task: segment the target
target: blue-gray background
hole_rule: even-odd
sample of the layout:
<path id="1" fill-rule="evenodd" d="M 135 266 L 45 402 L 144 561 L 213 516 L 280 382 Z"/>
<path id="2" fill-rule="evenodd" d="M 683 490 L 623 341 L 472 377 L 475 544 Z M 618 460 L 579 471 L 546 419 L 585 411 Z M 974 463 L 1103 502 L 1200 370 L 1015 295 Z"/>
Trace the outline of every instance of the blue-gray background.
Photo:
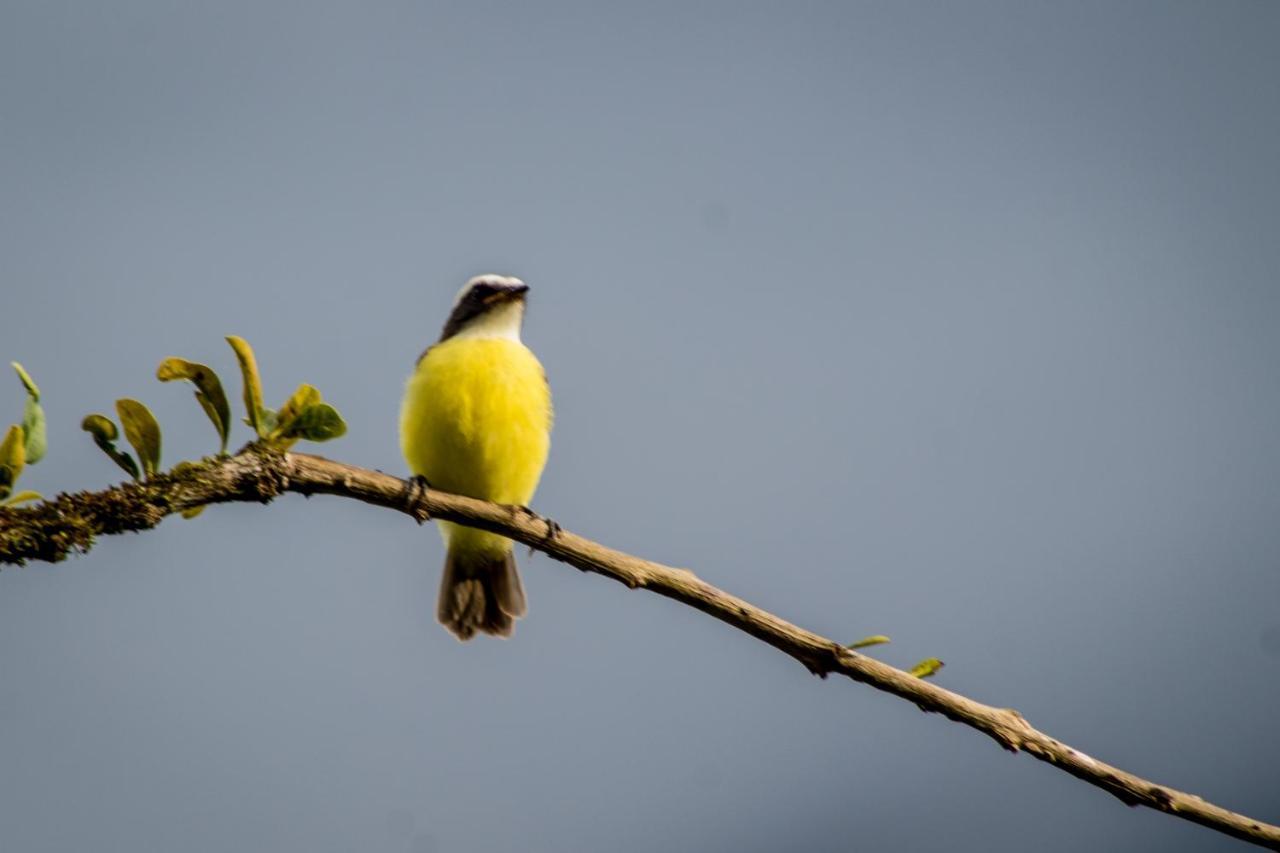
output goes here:
<path id="1" fill-rule="evenodd" d="M 51 493 L 120 479 L 77 427 L 82 415 L 130 395 L 150 403 L 167 429 L 166 461 L 208 453 L 213 435 L 187 390 L 151 378 L 164 355 L 212 363 L 239 397 L 227 332 L 254 342 L 272 399 L 310 380 L 344 411 L 351 433 L 322 451 L 355 463 L 401 472 L 395 429 L 402 382 L 466 276 L 490 270 L 522 275 L 534 288 L 525 337 L 547 366 L 559 407 L 552 457 L 535 505 L 578 533 L 679 566 L 833 638 L 890 633 L 884 660 L 946 659 L 940 684 L 1006 707 L 1089 753 L 1267 820 L 1280 821 L 1280 453 L 1280 167 L 1280 5 L 1272 2 L 919 4 L 55 3 L 4 1 L 0 15 L 0 243 L 4 360 L 21 359 L 45 388 L 52 451 L 23 484 Z M 0 845 L 7 851 L 1168 850 L 1233 849 L 1234 841 L 1112 798 L 956 725 L 842 680 L 818 681 L 792 661 L 696 612 L 538 558 L 522 558 L 532 608 L 512 641 L 458 644 L 432 621 L 441 550 L 435 531 L 357 503 L 289 497 L 270 507 L 228 505 L 144 535 L 104 540 L 85 558 L 0 572 Z M 1 398 L 14 419 L 23 398 L 11 376 Z"/>

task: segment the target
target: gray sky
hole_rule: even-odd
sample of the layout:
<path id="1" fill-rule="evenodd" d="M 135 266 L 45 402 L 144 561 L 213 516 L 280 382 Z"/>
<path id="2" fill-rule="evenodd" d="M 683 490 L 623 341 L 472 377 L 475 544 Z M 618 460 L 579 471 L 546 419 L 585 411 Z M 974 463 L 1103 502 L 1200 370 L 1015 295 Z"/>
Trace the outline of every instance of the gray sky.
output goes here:
<path id="1" fill-rule="evenodd" d="M 1004 707 L 1093 755 L 1269 821 L 1280 821 L 1280 454 L 1280 162 L 1280 3 L 607 3 L 6 3 L 0 5 L 0 235 L 4 360 L 21 359 L 45 389 L 52 451 L 23 481 L 44 492 L 104 486 L 119 477 L 77 425 L 122 395 L 146 400 L 166 427 L 166 463 L 210 452 L 215 438 L 187 391 L 151 378 L 165 355 L 210 362 L 239 395 L 226 333 L 254 343 L 271 399 L 312 381 L 345 413 L 351 433 L 324 454 L 401 473 L 395 430 L 401 385 L 465 277 L 489 270 L 521 275 L 534 289 L 525 337 L 547 366 L 559 415 L 537 507 L 577 533 L 681 567 L 809 628 L 840 638 L 888 633 L 887 662 L 943 657 L 942 685 Z M 0 845 L 7 851 L 317 851 L 1226 850 L 1237 846 L 1196 826 L 1119 802 L 974 733 L 850 682 L 816 680 L 788 658 L 685 607 L 522 555 L 531 609 L 512 641 L 458 644 L 432 620 L 442 552 L 435 531 L 356 503 L 289 497 L 270 507 L 224 506 L 147 534 L 103 540 L 87 558 L 0 573 Z M 15 420 L 23 399 L 15 378 L 0 397 Z"/>

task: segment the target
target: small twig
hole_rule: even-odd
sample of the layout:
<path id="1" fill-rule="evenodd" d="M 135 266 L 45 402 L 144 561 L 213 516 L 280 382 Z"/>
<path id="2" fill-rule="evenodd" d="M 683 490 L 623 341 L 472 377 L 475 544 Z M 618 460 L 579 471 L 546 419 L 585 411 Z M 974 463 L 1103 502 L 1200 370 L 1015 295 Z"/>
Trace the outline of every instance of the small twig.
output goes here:
<path id="1" fill-rule="evenodd" d="M 305 454 L 282 454 L 251 446 L 233 457 L 207 461 L 139 483 L 129 483 L 99 492 L 67 495 L 27 508 L 0 508 L 0 563 L 22 563 L 28 560 L 56 561 L 88 550 L 96 535 L 152 528 L 167 515 L 204 504 L 237 501 L 268 502 L 284 492 L 339 495 L 401 512 L 417 519 L 424 515 L 499 533 L 585 571 L 601 574 L 632 588 L 641 587 L 696 608 L 788 654 L 819 676 L 837 673 L 912 702 L 924 711 L 936 712 L 988 735 L 1007 750 L 1025 752 L 1119 798 L 1128 805 L 1150 807 L 1257 845 L 1280 850 L 1280 827 L 1257 821 L 1181 791 L 1152 782 L 1095 759 L 1035 729 L 1017 711 L 985 705 L 921 679 L 806 630 L 711 585 L 689 571 L 665 566 L 616 551 L 552 525 L 542 518 L 504 506 L 432 490 L 410 491 L 410 485 L 396 477 Z"/>

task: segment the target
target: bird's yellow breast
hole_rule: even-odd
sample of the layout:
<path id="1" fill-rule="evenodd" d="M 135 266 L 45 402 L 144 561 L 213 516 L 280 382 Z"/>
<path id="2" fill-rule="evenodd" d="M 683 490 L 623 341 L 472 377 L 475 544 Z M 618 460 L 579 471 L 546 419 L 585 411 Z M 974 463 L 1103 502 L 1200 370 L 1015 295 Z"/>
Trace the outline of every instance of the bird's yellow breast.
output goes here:
<path id="1" fill-rule="evenodd" d="M 552 416 L 550 395 L 542 367 L 532 352 L 519 342 L 504 338 L 458 337 L 429 348 L 408 383 L 401 412 L 400 435 L 402 452 L 412 472 L 425 477 L 433 488 L 497 502 L 524 505 L 531 501 L 547 457 Z"/>

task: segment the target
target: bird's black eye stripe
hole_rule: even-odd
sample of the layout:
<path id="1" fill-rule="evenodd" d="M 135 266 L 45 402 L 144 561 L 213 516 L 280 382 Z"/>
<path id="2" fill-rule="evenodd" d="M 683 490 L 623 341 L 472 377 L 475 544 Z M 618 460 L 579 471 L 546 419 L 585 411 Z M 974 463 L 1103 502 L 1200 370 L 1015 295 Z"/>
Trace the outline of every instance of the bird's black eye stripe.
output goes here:
<path id="1" fill-rule="evenodd" d="M 488 283 L 477 283 L 471 287 L 449 317 L 442 332 L 440 341 L 446 340 L 458 332 L 468 322 L 484 312 L 487 308 L 486 301 L 502 288 Z"/>

